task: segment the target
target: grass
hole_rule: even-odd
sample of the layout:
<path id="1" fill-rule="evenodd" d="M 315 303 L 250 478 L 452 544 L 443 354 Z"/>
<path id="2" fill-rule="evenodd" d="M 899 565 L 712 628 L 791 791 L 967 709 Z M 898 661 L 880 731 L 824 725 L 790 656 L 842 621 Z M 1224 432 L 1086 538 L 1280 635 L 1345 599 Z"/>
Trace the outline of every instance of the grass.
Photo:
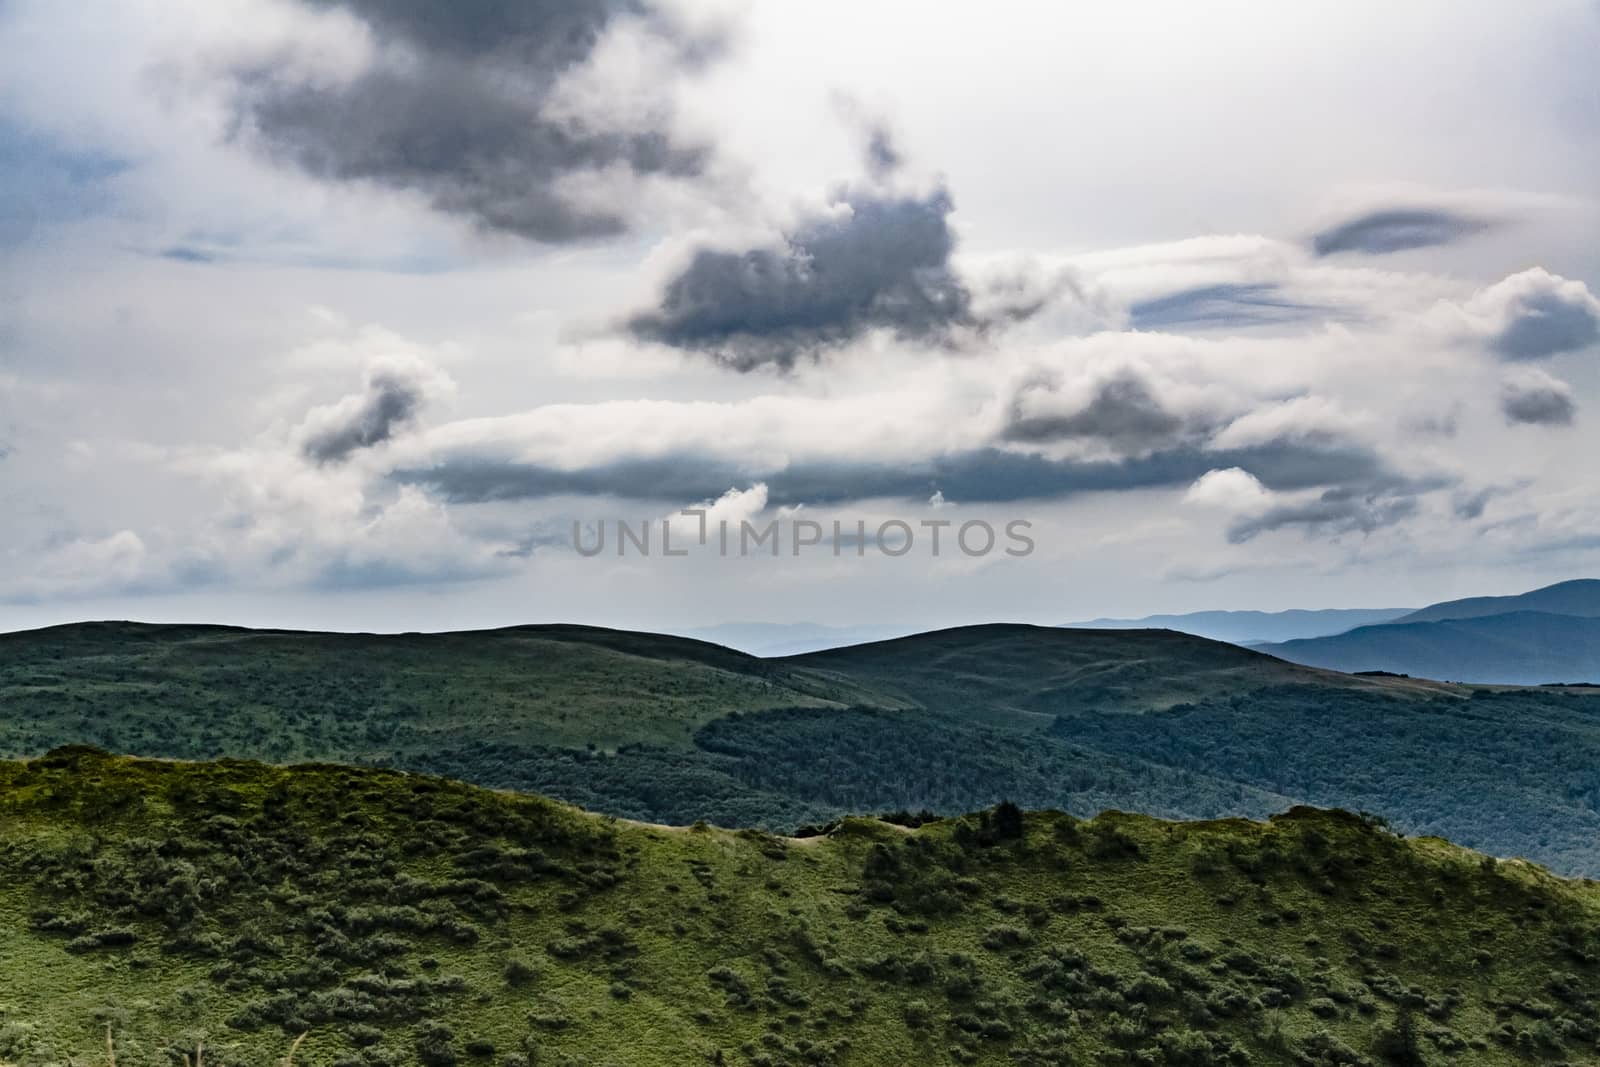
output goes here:
<path id="1" fill-rule="evenodd" d="M 1300 666 L 1243 648 L 1172 631 L 1068 629 L 1007 624 L 965 627 L 793 657 L 786 662 L 901 696 L 923 707 L 980 716 L 1013 725 L 1047 727 L 1056 715 L 1082 711 L 1145 712 L 1222 695 L 1236 695 L 1270 687 L 1296 685 L 1351 692 L 1379 692 L 1405 697 L 1462 694 L 1462 688 L 1422 680 L 1363 678 Z"/>
<path id="2" fill-rule="evenodd" d="M 378 636 L 242 630 L 235 628 L 97 623 L 0 636 L 0 751 L 33 755 L 65 742 L 99 742 L 125 751 L 193 757 L 247 754 L 269 759 L 395 759 L 460 743 L 464 739 L 612 749 L 629 743 L 688 748 L 695 728 L 730 711 L 799 706 L 826 707 L 874 699 L 860 687 L 692 640 L 570 626 L 525 627 L 476 633 Z"/>
<path id="3" fill-rule="evenodd" d="M 762 660 L 698 641 L 585 627 L 543 626 L 464 634 L 371 636 L 100 623 L 0 636 L 0 757 L 30 757 L 73 742 L 141 756 L 188 759 L 243 757 L 278 763 L 326 760 L 433 773 L 495 787 L 541 793 L 640 821 L 754 826 L 781 832 L 854 812 L 928 808 L 949 815 L 1011 800 L 1088 816 L 1112 807 L 1183 819 L 1266 815 L 1297 803 L 1375 811 L 1409 832 L 1437 833 L 1502 856 L 1526 856 L 1573 875 L 1600 871 L 1600 698 L 1585 690 L 1474 690 L 1407 678 L 1355 678 L 1294 666 L 1248 650 L 1175 633 L 980 626 L 781 660 Z"/>
<path id="4" fill-rule="evenodd" d="M 97 1062 L 111 1033 L 118 1067 L 203 1060 L 211 1065 L 280 1063 L 293 1040 L 295 1064 L 614 1064 L 1405 1063 L 1467 1063 L 1592 1062 L 1600 1049 L 1600 889 L 1522 863 L 1496 862 L 1436 840 L 1405 840 L 1356 815 L 1299 809 L 1270 821 L 1175 823 L 1111 812 L 1091 821 L 1003 807 L 914 829 L 850 818 L 807 840 L 705 827 L 662 829 L 591 815 L 548 800 L 382 770 L 131 760 L 79 747 L 0 767 L 0 1061 L 31 1065 Z"/>

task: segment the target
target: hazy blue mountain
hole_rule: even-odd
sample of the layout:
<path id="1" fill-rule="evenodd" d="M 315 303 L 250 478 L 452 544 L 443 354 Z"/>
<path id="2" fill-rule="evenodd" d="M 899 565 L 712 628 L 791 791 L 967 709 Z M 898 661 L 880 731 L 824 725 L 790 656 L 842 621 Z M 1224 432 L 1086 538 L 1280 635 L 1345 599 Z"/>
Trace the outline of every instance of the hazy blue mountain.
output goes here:
<path id="1" fill-rule="evenodd" d="M 1515 596 L 1477 597 L 1438 603 L 1411 613 L 1394 621 L 1409 623 L 1505 615 L 1520 612 L 1530 612 L 1583 617 L 1600 617 L 1600 579 L 1579 579 L 1560 583 Z"/>
<path id="2" fill-rule="evenodd" d="M 1600 682 L 1600 618 L 1523 611 L 1506 614 L 1364 627 L 1335 636 L 1260 646 L 1259 650 L 1297 663 L 1345 672 L 1384 671 L 1459 682 L 1534 685 L 1549 683 Z"/>
<path id="3" fill-rule="evenodd" d="M 1155 615 L 1137 619 L 1103 619 L 1067 624 L 1070 628 L 1108 629 L 1166 629 L 1236 644 L 1251 645 L 1339 634 L 1358 627 L 1385 623 L 1407 615 L 1411 608 L 1363 609 L 1293 610 L 1277 612 L 1247 611 L 1206 611 L 1184 614 Z"/>

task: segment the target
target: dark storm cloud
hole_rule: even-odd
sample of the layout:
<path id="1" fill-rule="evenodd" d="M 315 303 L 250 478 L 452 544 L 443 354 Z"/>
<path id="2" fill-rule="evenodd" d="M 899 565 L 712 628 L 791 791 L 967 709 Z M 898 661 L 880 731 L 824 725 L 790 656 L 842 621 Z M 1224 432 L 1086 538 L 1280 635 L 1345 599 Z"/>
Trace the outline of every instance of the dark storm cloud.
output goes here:
<path id="1" fill-rule="evenodd" d="M 996 448 L 982 448 L 900 464 L 860 461 L 804 462 L 773 470 L 752 469 L 726 460 L 693 453 L 625 460 L 574 471 L 491 460 L 458 459 L 430 469 L 397 472 L 396 480 L 426 487 L 452 504 L 467 504 L 575 495 L 658 501 L 713 500 L 732 488 L 763 482 L 768 486 L 768 506 L 837 505 L 868 499 L 926 500 L 937 491 L 954 503 L 1004 503 L 1063 498 L 1082 493 L 1186 486 L 1210 470 L 1236 465 L 1250 471 L 1269 489 L 1292 490 L 1321 486 L 1376 483 L 1389 477 L 1377 455 L 1357 447 L 1319 447 L 1296 443 L 1280 443 L 1220 452 L 1184 446 L 1134 459 L 1090 462 L 1062 460 Z"/>
<path id="2" fill-rule="evenodd" d="M 1440 479 L 1418 481 L 1381 478 L 1364 484 L 1340 485 L 1328 489 L 1312 501 L 1275 506 L 1263 514 L 1238 520 L 1228 528 L 1228 539 L 1234 543 L 1243 543 L 1263 533 L 1288 528 L 1300 527 L 1313 534 L 1370 533 L 1408 518 L 1417 511 L 1417 498 L 1425 493 L 1448 487 L 1450 482 Z"/>
<path id="3" fill-rule="evenodd" d="M 1086 407 L 1067 414 L 1027 415 L 1024 411 L 1027 394 L 1050 391 L 1049 383 L 1032 383 L 1022 388 L 1013 402 L 1010 421 L 1003 432 L 1005 439 L 1016 442 L 1037 443 L 1078 439 L 1101 440 L 1127 450 L 1137 450 L 1169 441 L 1187 428 L 1185 420 L 1165 409 L 1144 380 L 1130 372 L 1098 384 Z"/>
<path id="4" fill-rule="evenodd" d="M 654 31 L 670 38 L 685 66 L 706 58 L 707 42 L 683 38 L 641 0 L 312 0 L 312 7 L 342 9 L 366 22 L 384 49 L 375 64 L 345 84 L 289 81 L 267 66 L 237 72 L 240 119 L 270 153 L 322 178 L 366 181 L 423 194 L 439 210 L 468 219 L 483 228 L 555 243 L 616 233 L 627 225 L 622 211 L 573 206 L 554 187 L 567 176 L 617 164 L 641 175 L 693 176 L 701 172 L 708 156 L 704 146 L 680 144 L 665 132 L 606 132 L 546 116 L 545 106 L 559 77 L 585 63 L 606 31 L 622 17 L 647 18 Z"/>
<path id="5" fill-rule="evenodd" d="M 358 450 L 372 447 L 389 440 L 397 429 L 411 420 L 424 399 L 423 391 L 416 381 L 402 375 L 382 371 L 372 374 L 362 403 L 333 425 L 322 428 L 306 440 L 302 450 L 306 457 L 320 464 L 342 461 Z"/>
<path id="6" fill-rule="evenodd" d="M 1568 291 L 1553 288 L 1524 294 L 1516 303 L 1513 316 L 1505 327 L 1492 341 L 1492 347 L 1502 357 L 1513 360 L 1538 360 L 1581 348 L 1600 340 L 1600 316 L 1592 300 L 1583 299 Z"/>
<path id="7" fill-rule="evenodd" d="M 1569 389 L 1555 380 L 1542 382 L 1508 382 L 1501 391 L 1501 410 L 1509 423 L 1553 426 L 1569 426 L 1575 421 L 1576 405 Z"/>
<path id="8" fill-rule="evenodd" d="M 942 189 L 923 197 L 858 190 L 846 195 L 842 210 L 807 218 L 776 247 L 736 251 L 700 249 L 667 284 L 655 309 L 633 316 L 625 326 L 636 338 L 705 354 L 742 371 L 769 364 L 784 367 L 882 328 L 902 339 L 946 345 L 957 327 L 979 325 L 971 310 L 971 294 L 950 266 L 955 239 L 947 218 L 954 205 Z"/>
<path id="9" fill-rule="evenodd" d="M 1312 244 L 1315 255 L 1323 256 L 1344 252 L 1384 254 L 1405 250 L 1448 244 L 1491 228 L 1495 224 L 1489 220 L 1439 208 L 1391 208 L 1370 211 L 1339 223 L 1315 235 Z"/>
<path id="10" fill-rule="evenodd" d="M 1136 330 L 1164 330 L 1179 327 L 1241 327 L 1290 322 L 1325 313 L 1326 309 L 1292 300 L 1283 296 L 1279 286 L 1266 283 L 1222 284 L 1192 288 L 1135 303 L 1130 309 L 1130 326 Z"/>

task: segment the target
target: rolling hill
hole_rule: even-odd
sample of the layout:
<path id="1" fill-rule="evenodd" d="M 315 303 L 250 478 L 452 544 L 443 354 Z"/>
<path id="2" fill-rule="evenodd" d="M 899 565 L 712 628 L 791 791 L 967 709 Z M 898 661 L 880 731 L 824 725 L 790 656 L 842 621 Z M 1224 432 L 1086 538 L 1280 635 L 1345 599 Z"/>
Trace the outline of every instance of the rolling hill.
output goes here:
<path id="1" fill-rule="evenodd" d="M 1174 823 L 1110 813 L 1088 822 L 1006 806 L 913 829 L 850 818 L 807 840 L 697 827 L 681 831 L 606 819 L 541 799 L 393 772 L 341 767 L 134 761 L 76 747 L 27 763 L 0 763 L 0 931 L 0 1059 L 26 1067 L 60 1064 L 297 1064 L 553 1067 L 683 1064 L 840 1067 L 900 1064 L 1041 1065 L 1124 1062 L 1166 1067 L 1283 1063 L 1360 1065 L 1584 1063 L 1600 1052 L 1600 890 L 1520 863 L 1501 863 L 1436 840 L 1404 840 L 1353 814 L 1297 809 L 1267 822 Z"/>
<path id="2" fill-rule="evenodd" d="M 391 635 L 337 634 L 127 623 L 88 623 L 0 636 L 0 749 L 15 753 L 78 741 L 138 752 L 141 745 L 164 744 L 175 757 L 242 755 L 275 760 L 389 758 L 481 739 L 607 748 L 633 743 L 689 747 L 695 728 L 732 710 L 877 703 L 879 695 L 836 680 L 689 639 L 576 626 L 530 626 L 479 632 Z"/>
<path id="3" fill-rule="evenodd" d="M 788 663 L 900 697 L 931 709 L 1044 724 L 1056 715 L 1073 711 L 1140 712 L 1226 694 L 1242 694 L 1273 686 L 1298 685 L 1356 691 L 1381 690 L 1412 695 L 1449 691 L 1426 681 L 1348 677 L 1308 668 L 1250 650 L 1169 630 L 1095 630 L 1013 625 L 989 625 L 957 628 L 793 657 Z"/>
<path id="4" fill-rule="evenodd" d="M 1488 692 L 1414 679 L 1358 678 L 1286 663 L 1247 649 L 1163 631 L 1085 631 L 1023 626 L 976 626 L 781 660 L 762 660 L 696 641 L 579 627 L 528 627 L 478 633 L 377 636 L 94 623 L 0 637 L 0 756 L 29 757 L 74 742 L 150 758 L 333 761 L 442 775 L 491 787 L 545 794 L 603 813 L 657 823 L 758 827 L 785 832 L 855 812 L 977 810 L 1003 799 L 1088 817 L 1111 807 L 1171 818 L 1265 817 L 1298 804 L 1376 811 L 1407 831 L 1435 834 L 1502 856 L 1527 856 L 1566 872 L 1600 875 L 1600 697 L 1580 690 Z"/>

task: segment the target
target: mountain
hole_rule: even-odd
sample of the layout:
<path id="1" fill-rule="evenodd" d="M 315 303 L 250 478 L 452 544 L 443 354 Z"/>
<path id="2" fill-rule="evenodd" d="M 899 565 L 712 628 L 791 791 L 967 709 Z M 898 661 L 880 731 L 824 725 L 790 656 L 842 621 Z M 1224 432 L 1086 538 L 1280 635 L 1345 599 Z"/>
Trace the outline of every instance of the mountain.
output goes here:
<path id="1" fill-rule="evenodd" d="M 1411 609 L 1354 609 L 1292 610 L 1277 612 L 1245 611 L 1205 611 L 1186 614 L 1149 616 L 1139 619 L 1100 619 L 1067 625 L 1074 628 L 1107 629 L 1166 629 L 1246 646 L 1338 634 L 1357 627 L 1388 622 L 1409 614 Z"/>
<path id="2" fill-rule="evenodd" d="M 1448 679 L 1470 683 L 1526 685 L 1600 682 L 1600 619 L 1525 611 L 1499 615 L 1476 615 L 1438 621 L 1405 622 L 1358 629 L 1338 636 L 1266 646 L 1260 650 L 1299 663 L 1340 671 L 1383 671 Z"/>
<path id="3" fill-rule="evenodd" d="M 1403 623 L 1414 623 L 1466 619 L 1528 612 L 1583 617 L 1600 617 L 1600 580 L 1582 579 L 1560 583 L 1515 596 L 1479 597 L 1438 603 L 1394 620 Z"/>
<path id="4" fill-rule="evenodd" d="M 1168 630 L 1094 630 L 1003 624 L 950 629 L 793 657 L 788 663 L 932 709 L 958 712 L 970 717 L 1001 718 L 1042 723 L 1061 713 L 1084 709 L 1125 712 L 1154 710 L 1212 696 L 1245 693 L 1270 686 L 1301 685 L 1416 692 L 1439 689 L 1424 682 L 1335 676 L 1235 646 Z"/>
<path id="5" fill-rule="evenodd" d="M 1297 809 L 1267 822 L 1172 823 L 1112 812 L 1090 821 L 1004 806 L 911 829 L 853 817 L 802 840 L 749 831 L 652 827 L 598 817 L 536 797 L 487 791 L 439 779 L 350 767 L 137 761 L 74 747 L 28 763 L 0 763 L 0 911 L 9 917 L 0 945 L 0 1056 L 13 1063 L 409 1065 L 799 1065 L 1124 1063 L 1183 1065 L 1593 1062 L 1600 1037 L 1600 889 L 1430 839 L 1406 840 L 1349 813 Z"/>

